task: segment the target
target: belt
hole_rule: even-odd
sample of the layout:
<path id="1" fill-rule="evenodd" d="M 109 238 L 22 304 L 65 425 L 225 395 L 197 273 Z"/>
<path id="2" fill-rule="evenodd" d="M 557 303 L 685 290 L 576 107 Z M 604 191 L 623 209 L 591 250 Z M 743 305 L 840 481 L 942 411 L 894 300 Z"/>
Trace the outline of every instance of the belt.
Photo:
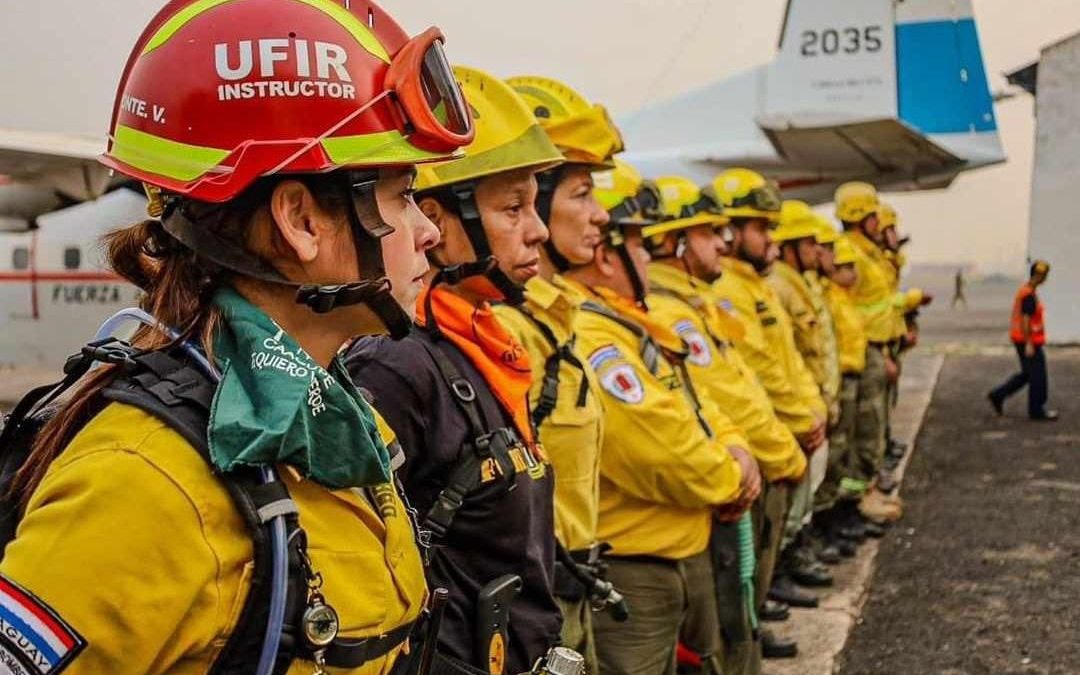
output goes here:
<path id="1" fill-rule="evenodd" d="M 595 565 L 600 559 L 606 548 L 603 544 L 597 543 L 587 548 L 568 551 L 574 561 L 582 564 Z"/>
<path id="2" fill-rule="evenodd" d="M 609 555 L 605 557 L 612 561 L 640 563 L 661 565 L 674 568 L 677 567 L 680 561 L 651 555 Z"/>
<path id="3" fill-rule="evenodd" d="M 380 636 L 358 639 L 337 638 L 327 648 L 325 655 L 325 660 L 328 665 L 339 668 L 356 668 L 368 662 L 384 656 L 401 645 L 408 639 L 415 623 L 410 622 Z"/>

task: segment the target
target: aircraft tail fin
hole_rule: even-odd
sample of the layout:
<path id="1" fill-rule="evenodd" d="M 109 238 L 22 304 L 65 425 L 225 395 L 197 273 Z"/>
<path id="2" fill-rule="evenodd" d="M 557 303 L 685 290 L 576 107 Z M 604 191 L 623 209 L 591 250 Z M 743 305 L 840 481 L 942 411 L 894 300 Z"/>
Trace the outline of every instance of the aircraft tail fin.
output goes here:
<path id="1" fill-rule="evenodd" d="M 899 117 L 906 122 L 927 135 L 942 134 L 997 132 L 997 127 L 993 105 L 971 0 L 909 0 L 896 4 L 896 52 Z"/>
<path id="2" fill-rule="evenodd" d="M 886 119 L 898 119 L 915 131 L 933 139 L 964 160 L 978 165 L 1003 160 L 990 91 L 971 0 L 788 0 L 778 57 L 768 66 L 758 122 L 766 129 L 810 128 Z"/>

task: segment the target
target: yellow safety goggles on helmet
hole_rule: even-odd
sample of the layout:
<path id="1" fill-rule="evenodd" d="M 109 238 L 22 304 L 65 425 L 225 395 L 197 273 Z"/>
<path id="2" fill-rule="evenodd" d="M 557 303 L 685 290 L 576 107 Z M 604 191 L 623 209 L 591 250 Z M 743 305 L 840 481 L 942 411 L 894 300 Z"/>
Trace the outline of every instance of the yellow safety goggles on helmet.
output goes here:
<path id="1" fill-rule="evenodd" d="M 506 81 L 526 102 L 536 119 L 568 163 L 588 165 L 597 168 L 613 168 L 612 156 L 624 149 L 622 136 L 603 106 L 594 104 L 568 86 L 556 80 L 534 76 L 512 77 Z"/>
<path id="2" fill-rule="evenodd" d="M 739 168 L 727 170 L 717 175 L 710 184 L 703 189 L 703 193 L 714 200 L 723 210 L 724 214 L 731 219 L 764 219 L 775 225 L 779 220 L 782 203 L 781 193 L 777 185 L 755 171 Z"/>
<path id="3" fill-rule="evenodd" d="M 594 185 L 593 194 L 608 213 L 612 225 L 650 226 L 662 219 L 663 215 L 661 210 L 662 200 L 659 190 L 654 182 L 644 180 L 635 168 L 622 160 L 614 159 L 614 169 L 593 173 Z"/>
<path id="4" fill-rule="evenodd" d="M 703 194 L 701 189 L 690 179 L 679 176 L 667 176 L 658 178 L 655 182 L 662 200 L 661 204 L 664 217 L 660 222 L 643 228 L 643 236 L 652 239 L 657 245 L 661 236 L 667 233 L 706 224 L 719 228 L 728 224 L 730 220 L 713 199 Z"/>

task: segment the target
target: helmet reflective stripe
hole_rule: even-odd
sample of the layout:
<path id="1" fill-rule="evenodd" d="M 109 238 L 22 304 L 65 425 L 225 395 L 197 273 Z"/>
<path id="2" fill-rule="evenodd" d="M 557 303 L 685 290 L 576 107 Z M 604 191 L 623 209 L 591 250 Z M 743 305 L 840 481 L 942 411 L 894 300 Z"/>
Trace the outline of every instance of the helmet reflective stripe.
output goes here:
<path id="1" fill-rule="evenodd" d="M 153 135 L 122 125 L 118 125 L 114 134 L 112 154 L 116 159 L 154 174 L 181 181 L 191 181 L 218 167 L 225 158 L 229 155 L 231 151 L 181 143 Z"/>
<path id="2" fill-rule="evenodd" d="M 336 3 L 329 0 L 293 0 L 306 4 L 327 14 L 353 35 L 357 42 L 372 55 L 386 63 L 390 63 L 390 56 L 371 30 L 347 9 Z M 196 0 L 173 16 L 161 26 L 148 42 L 142 52 L 143 56 L 163 45 L 188 23 L 206 11 L 235 0 Z"/>

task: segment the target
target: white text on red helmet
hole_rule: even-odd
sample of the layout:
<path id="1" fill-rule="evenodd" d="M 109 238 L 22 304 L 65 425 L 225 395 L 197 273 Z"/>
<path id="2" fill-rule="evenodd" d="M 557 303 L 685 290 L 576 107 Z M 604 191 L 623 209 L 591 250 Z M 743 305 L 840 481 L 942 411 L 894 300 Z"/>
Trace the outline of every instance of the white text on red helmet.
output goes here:
<path id="1" fill-rule="evenodd" d="M 217 73 L 223 80 L 234 81 L 247 79 L 255 69 L 257 56 L 259 76 L 263 78 L 275 77 L 278 63 L 294 63 L 295 76 L 310 79 L 313 64 L 315 68 L 315 77 L 324 80 L 331 80 L 331 70 L 335 79 L 344 82 L 352 82 L 351 77 L 345 66 L 348 55 L 344 48 L 336 44 L 318 41 L 314 42 L 314 65 L 311 56 L 311 45 L 306 39 L 264 38 L 257 41 L 243 40 L 235 44 L 221 43 L 215 44 L 215 61 Z"/>

